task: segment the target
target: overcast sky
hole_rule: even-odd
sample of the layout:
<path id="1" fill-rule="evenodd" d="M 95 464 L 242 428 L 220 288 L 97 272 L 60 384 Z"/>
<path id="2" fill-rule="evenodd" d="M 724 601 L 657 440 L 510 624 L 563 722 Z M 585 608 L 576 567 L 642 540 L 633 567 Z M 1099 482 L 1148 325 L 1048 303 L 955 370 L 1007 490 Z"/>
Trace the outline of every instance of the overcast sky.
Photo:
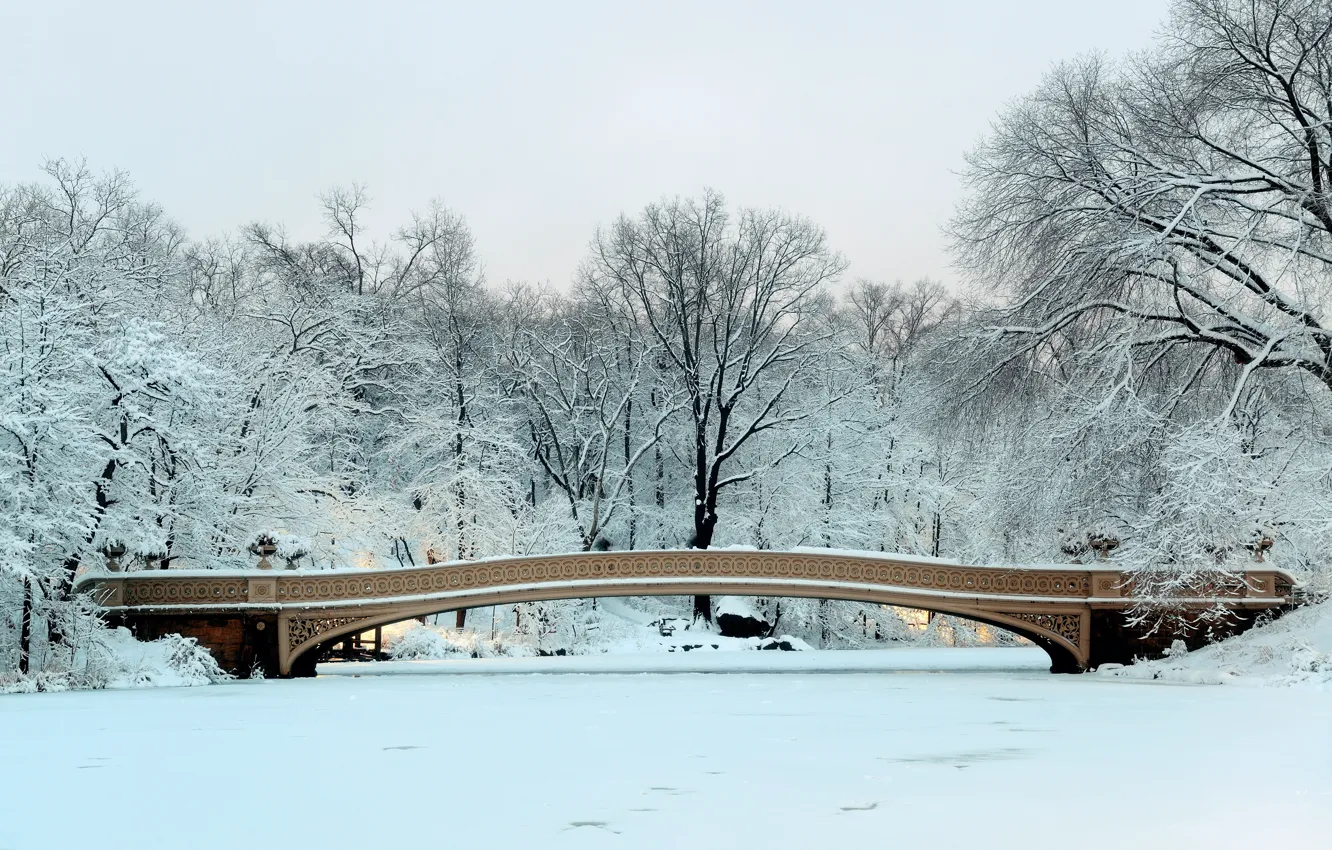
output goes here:
<path id="1" fill-rule="evenodd" d="M 0 133 L 0 182 L 34 179 L 45 157 L 84 157 L 97 169 L 127 169 L 145 197 L 159 202 L 196 237 L 218 234 L 255 219 L 284 223 L 296 236 L 320 235 L 317 193 L 336 184 L 366 183 L 373 200 L 371 226 L 381 236 L 434 196 L 468 217 L 491 280 L 568 281 L 597 225 L 661 197 L 717 188 L 734 204 L 784 207 L 817 220 L 851 263 L 849 277 L 952 279 L 940 230 L 956 200 L 961 160 L 1005 102 L 1031 89 L 1053 62 L 1093 49 L 1116 54 L 1146 46 L 1166 16 L 1167 0 L 957 0 L 953 2 L 527 2 L 85 2 L 0 0 L 5 131 Z"/>

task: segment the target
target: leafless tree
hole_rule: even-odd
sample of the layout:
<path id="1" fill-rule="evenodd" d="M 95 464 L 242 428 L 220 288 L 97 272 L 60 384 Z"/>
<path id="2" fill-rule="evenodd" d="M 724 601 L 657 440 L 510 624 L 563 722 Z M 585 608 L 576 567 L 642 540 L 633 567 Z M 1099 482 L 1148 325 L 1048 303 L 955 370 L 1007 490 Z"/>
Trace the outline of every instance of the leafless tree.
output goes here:
<path id="1" fill-rule="evenodd" d="M 655 408 L 646 430 L 636 433 L 631 417 L 634 401 L 644 395 L 644 378 L 651 379 L 650 367 L 657 350 L 648 346 L 629 352 L 583 325 L 566 331 L 558 338 L 548 339 L 541 334 L 530 334 L 528 344 L 534 355 L 528 364 L 524 391 L 533 409 L 528 423 L 535 456 L 551 482 L 566 497 L 585 549 L 591 549 L 617 511 L 624 506 L 624 497 L 632 487 L 634 468 L 662 437 L 662 424 L 683 405 L 669 398 Z"/>
<path id="2" fill-rule="evenodd" d="M 900 379 L 906 358 L 926 336 L 959 311 L 959 301 L 940 283 L 924 277 L 908 287 L 899 282 L 891 284 L 863 279 L 858 280 L 846 293 L 842 316 L 852 331 L 851 343 L 868 361 L 882 390 L 891 391 Z"/>
<path id="3" fill-rule="evenodd" d="M 691 544 L 702 549 L 711 544 L 716 526 L 719 495 L 728 487 L 753 476 L 754 468 L 732 469 L 744 444 L 760 433 L 774 431 L 806 417 L 809 413 L 787 404 L 787 391 L 815 357 L 818 338 L 807 326 L 811 305 L 825 283 L 842 273 L 844 260 L 828 248 L 823 230 L 806 220 L 775 210 L 742 209 L 732 218 L 719 194 L 709 191 L 697 199 L 674 199 L 650 205 L 636 218 L 622 217 L 596 238 L 584 277 L 591 288 L 615 293 L 645 337 L 659 346 L 687 399 L 693 434 L 694 529 Z M 696 601 L 699 615 L 710 618 L 710 606 L 705 596 Z M 775 465 L 796 450 L 796 437 L 789 448 L 768 463 Z"/>
<path id="4" fill-rule="evenodd" d="M 1117 64 L 1094 56 L 1062 65 L 1032 94 L 1011 107 L 969 161 L 969 195 L 951 227 L 961 261 L 1000 303 L 984 334 L 996 356 L 982 381 L 1018 361 L 1038 369 L 1071 352 L 1116 384 L 1129 386 L 1185 357 L 1191 365 L 1174 380 L 1179 394 L 1222 376 L 1230 388 L 1220 412 L 1231 414 L 1246 385 L 1260 372 L 1295 368 L 1332 387 L 1332 333 L 1324 321 L 1332 272 L 1332 7 L 1326 0 L 1176 0 L 1170 24 L 1157 48 Z M 1239 368 L 1218 373 L 1218 354 Z"/>

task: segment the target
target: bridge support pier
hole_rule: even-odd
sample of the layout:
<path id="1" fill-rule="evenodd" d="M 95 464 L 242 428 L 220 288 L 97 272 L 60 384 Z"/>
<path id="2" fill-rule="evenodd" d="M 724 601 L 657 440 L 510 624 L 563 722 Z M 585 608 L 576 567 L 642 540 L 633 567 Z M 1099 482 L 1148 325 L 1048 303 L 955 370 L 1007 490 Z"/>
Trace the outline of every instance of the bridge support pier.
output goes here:
<path id="1" fill-rule="evenodd" d="M 1057 674 L 1075 674 L 1084 672 L 1086 668 L 1082 665 L 1077 657 L 1064 646 L 1053 641 L 1039 639 L 1029 635 L 1026 637 L 1047 653 L 1051 660 L 1050 672 Z"/>
<path id="2" fill-rule="evenodd" d="M 318 659 L 321 654 L 321 650 L 314 650 L 302 654 L 294 659 L 291 663 L 291 671 L 283 678 L 310 678 L 316 676 L 316 668 Z"/>

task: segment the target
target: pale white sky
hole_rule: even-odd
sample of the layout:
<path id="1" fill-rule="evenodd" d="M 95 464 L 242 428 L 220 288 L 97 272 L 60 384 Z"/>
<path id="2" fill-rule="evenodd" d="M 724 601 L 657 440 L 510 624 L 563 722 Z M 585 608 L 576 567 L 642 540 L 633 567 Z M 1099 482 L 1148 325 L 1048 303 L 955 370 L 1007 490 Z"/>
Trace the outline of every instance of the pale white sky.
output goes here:
<path id="1" fill-rule="evenodd" d="M 734 204 L 780 206 L 816 219 L 851 263 L 849 277 L 952 279 L 939 230 L 956 200 L 962 158 L 1005 102 L 1031 89 L 1053 62 L 1093 49 L 1116 54 L 1146 46 L 1167 15 L 1167 0 L 955 0 L 951 2 L 491 2 L 82 2 L 0 0 L 0 75 L 5 91 L 0 144 L 0 183 L 34 179 L 45 156 L 85 157 L 96 169 L 128 169 L 145 197 L 158 201 L 195 236 L 215 235 L 252 219 L 284 223 L 297 236 L 321 232 L 315 196 L 331 185 L 364 182 L 374 200 L 372 227 L 379 236 L 435 196 L 468 217 L 492 281 L 527 280 L 566 285 L 597 225 L 663 196 L 717 188 Z"/>

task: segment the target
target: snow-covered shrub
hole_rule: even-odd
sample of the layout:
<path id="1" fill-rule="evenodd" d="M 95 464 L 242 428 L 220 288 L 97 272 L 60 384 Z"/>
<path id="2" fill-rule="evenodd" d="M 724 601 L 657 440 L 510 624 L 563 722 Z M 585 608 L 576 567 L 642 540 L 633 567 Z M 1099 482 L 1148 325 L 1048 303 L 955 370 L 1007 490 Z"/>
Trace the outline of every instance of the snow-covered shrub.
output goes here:
<path id="1" fill-rule="evenodd" d="M 195 638 L 171 634 L 158 639 L 152 643 L 159 646 L 165 658 L 166 668 L 180 678 L 183 683 L 193 685 L 211 683 L 227 680 L 232 677 L 221 669 L 208 650 L 200 646 Z"/>
<path id="2" fill-rule="evenodd" d="M 0 693 L 138 687 L 193 686 L 227 681 L 231 676 L 221 669 L 208 651 L 193 638 L 168 635 L 151 642 L 137 641 L 127 629 L 98 627 L 72 637 L 73 643 L 59 646 L 42 668 L 25 675 L 0 673 Z M 69 653 L 68 645 L 78 646 L 77 652 Z"/>
<path id="3" fill-rule="evenodd" d="M 109 686 L 124 687 L 196 686 L 225 681 L 233 678 L 220 668 L 208 650 L 200 646 L 195 638 L 171 634 L 150 642 L 136 641 L 126 628 L 111 630 L 109 641 L 118 669 Z"/>
<path id="4" fill-rule="evenodd" d="M 470 657 L 472 652 L 454 641 L 448 639 L 437 629 L 422 624 L 418 624 L 393 640 L 387 647 L 387 653 L 393 660 L 421 660 Z"/>
<path id="5" fill-rule="evenodd" d="M 470 630 L 458 630 L 446 627 L 413 623 L 408 629 L 399 632 L 391 627 L 385 634 L 387 655 L 394 660 L 437 660 L 463 658 L 528 657 L 538 655 L 538 649 L 530 636 L 501 630 L 492 638 L 489 634 Z"/>

